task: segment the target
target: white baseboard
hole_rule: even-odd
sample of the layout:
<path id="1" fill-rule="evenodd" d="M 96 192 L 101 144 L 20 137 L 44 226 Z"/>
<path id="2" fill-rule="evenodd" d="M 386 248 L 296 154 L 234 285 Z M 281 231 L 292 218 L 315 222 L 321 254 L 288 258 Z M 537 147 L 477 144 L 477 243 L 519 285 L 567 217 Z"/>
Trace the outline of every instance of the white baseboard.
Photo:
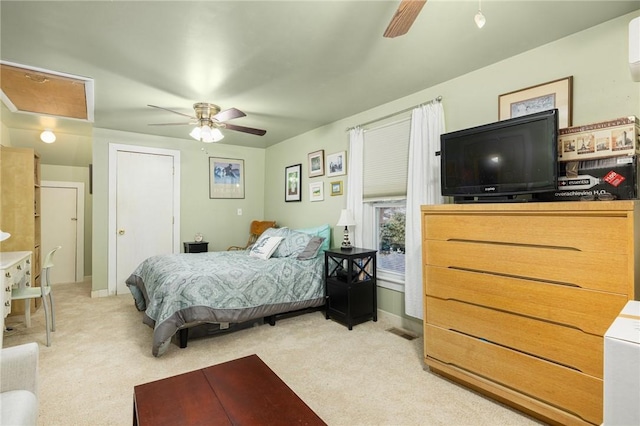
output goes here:
<path id="1" fill-rule="evenodd" d="M 109 293 L 108 289 L 103 289 L 101 290 L 92 290 L 91 294 L 91 298 L 106 297 L 110 296 L 109 295 Z"/>

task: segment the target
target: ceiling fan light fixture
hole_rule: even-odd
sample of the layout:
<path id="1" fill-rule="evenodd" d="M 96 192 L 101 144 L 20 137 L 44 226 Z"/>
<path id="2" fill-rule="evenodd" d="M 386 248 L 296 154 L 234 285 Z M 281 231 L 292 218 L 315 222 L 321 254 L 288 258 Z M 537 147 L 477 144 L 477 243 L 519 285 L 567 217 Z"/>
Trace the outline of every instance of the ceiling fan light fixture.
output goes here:
<path id="1" fill-rule="evenodd" d="M 486 22 L 486 19 L 482 12 L 479 10 L 476 14 L 474 18 L 474 20 L 476 24 L 479 29 L 483 28 Z"/>
<path id="2" fill-rule="evenodd" d="M 46 129 L 40 134 L 40 138 L 42 142 L 50 144 L 55 142 L 56 140 L 56 136 L 51 130 L 47 129 Z"/>
<path id="3" fill-rule="evenodd" d="M 203 125 L 201 126 L 197 126 L 190 132 L 190 136 L 195 139 L 202 142 L 207 143 L 217 142 L 225 138 L 221 131 L 217 128 L 213 128 L 208 125 Z"/>
<path id="4" fill-rule="evenodd" d="M 481 7 L 481 0 L 479 0 L 479 8 L 477 13 L 475 14 L 474 19 L 476 25 L 480 30 L 484 26 L 486 22 L 486 18 L 482 12 Z"/>

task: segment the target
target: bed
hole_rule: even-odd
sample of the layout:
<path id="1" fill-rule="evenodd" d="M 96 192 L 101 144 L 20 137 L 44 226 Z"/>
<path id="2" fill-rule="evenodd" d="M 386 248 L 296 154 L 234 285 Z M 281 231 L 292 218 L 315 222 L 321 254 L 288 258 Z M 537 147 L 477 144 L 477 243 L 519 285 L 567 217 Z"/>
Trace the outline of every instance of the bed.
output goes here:
<path id="1" fill-rule="evenodd" d="M 287 228 L 271 228 L 265 231 L 252 248 L 242 251 L 187 253 L 153 256 L 142 262 L 125 282 L 131 291 L 137 309 L 144 312 L 143 322 L 153 328 L 152 354 L 157 357 L 166 353 L 175 334 L 203 324 L 216 324 L 221 328 L 227 328 L 229 324 L 243 324 L 258 319 L 269 318 L 273 326 L 273 316 L 324 306 L 324 282 L 323 277 L 324 261 L 323 250 L 329 247 L 329 224 L 321 227 L 299 230 L 291 230 Z M 186 346 L 186 339 L 181 339 L 181 346 Z"/>

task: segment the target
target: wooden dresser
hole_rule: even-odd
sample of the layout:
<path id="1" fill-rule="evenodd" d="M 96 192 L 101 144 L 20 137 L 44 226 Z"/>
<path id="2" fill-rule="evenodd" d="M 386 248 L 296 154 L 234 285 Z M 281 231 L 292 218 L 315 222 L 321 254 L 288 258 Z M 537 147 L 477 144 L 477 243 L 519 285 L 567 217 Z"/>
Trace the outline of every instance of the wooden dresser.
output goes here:
<path id="1" fill-rule="evenodd" d="M 547 422 L 562 424 L 601 424 L 603 417 L 603 336 L 626 302 L 640 296 L 638 265 L 639 216 L 640 204 L 636 201 L 579 202 L 438 205 L 422 207 L 425 360 L 430 369 Z"/>

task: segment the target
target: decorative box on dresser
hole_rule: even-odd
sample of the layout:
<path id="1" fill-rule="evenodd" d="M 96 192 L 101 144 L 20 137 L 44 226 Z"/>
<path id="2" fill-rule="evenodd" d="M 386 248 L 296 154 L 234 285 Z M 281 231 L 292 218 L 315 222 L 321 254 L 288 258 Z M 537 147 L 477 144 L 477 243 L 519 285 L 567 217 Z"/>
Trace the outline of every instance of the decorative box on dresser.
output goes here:
<path id="1" fill-rule="evenodd" d="M 40 160 L 38 155 L 33 149 L 8 147 L 0 146 L 0 177 L 1 201 L 0 229 L 11 234 L 10 238 L 0 242 L 0 252 L 28 251 L 32 252 L 31 269 L 31 286 L 39 286 L 40 280 L 40 245 L 41 241 L 40 194 Z M 24 315 L 25 309 L 23 301 L 12 301 L 11 315 Z M 32 307 L 35 311 L 36 302 L 32 301 Z"/>
<path id="2" fill-rule="evenodd" d="M 576 202 L 481 204 L 453 204 L 422 207 L 425 362 L 433 372 L 443 375 L 547 422 L 561 424 L 601 424 L 603 417 L 603 336 L 627 301 L 640 297 L 638 273 L 639 205 L 637 201 L 585 201 Z"/>

